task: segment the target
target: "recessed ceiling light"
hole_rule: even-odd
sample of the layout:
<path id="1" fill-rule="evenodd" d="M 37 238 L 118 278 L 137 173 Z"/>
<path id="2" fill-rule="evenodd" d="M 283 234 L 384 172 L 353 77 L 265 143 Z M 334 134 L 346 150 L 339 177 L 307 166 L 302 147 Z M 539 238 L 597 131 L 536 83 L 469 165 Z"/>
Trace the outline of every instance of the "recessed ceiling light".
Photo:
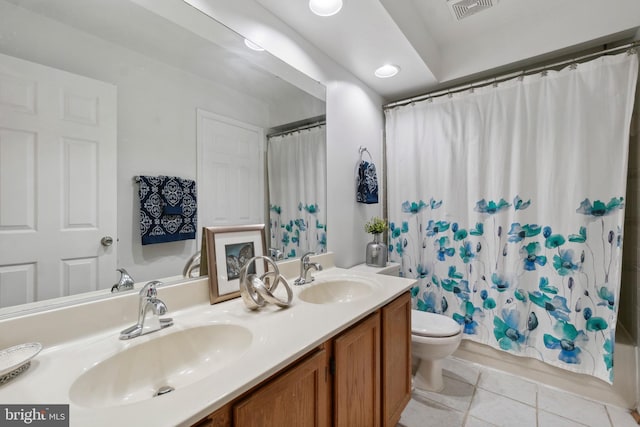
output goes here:
<path id="1" fill-rule="evenodd" d="M 389 78 L 395 76 L 400 70 L 401 69 L 397 66 L 392 64 L 387 64 L 378 68 L 374 73 L 376 77 L 381 78 Z"/>
<path id="2" fill-rule="evenodd" d="M 264 48 L 263 48 L 255 43 L 247 39 L 244 39 L 244 44 L 249 48 L 256 51 L 264 51 Z"/>
<path id="3" fill-rule="evenodd" d="M 315 14 L 321 16 L 330 16 L 335 14 L 339 12 L 343 5 L 343 0 L 309 0 L 309 6 L 310 10 Z"/>

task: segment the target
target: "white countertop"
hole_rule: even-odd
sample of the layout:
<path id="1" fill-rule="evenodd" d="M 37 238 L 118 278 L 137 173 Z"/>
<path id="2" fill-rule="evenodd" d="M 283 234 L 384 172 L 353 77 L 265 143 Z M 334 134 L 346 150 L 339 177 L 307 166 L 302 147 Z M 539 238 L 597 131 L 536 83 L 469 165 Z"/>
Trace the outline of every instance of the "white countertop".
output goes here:
<path id="1" fill-rule="evenodd" d="M 335 335 L 411 288 L 413 280 L 337 268 L 329 268 L 315 274 L 316 282 L 299 287 L 293 286 L 294 297 L 291 307 L 284 309 L 269 305 L 257 311 L 248 311 L 240 298 L 213 305 L 205 301 L 171 312 L 172 300 L 166 299 L 174 325 L 161 331 L 126 341 L 119 340 L 119 331 L 130 324 L 122 324 L 47 346 L 34 360 L 30 368 L 15 379 L 0 387 L 0 403 L 5 404 L 70 404 L 70 426 L 152 425 L 157 426 L 190 425 L 224 405 Z M 233 324 L 247 328 L 252 333 L 252 341 L 245 352 L 209 375 L 179 387 L 169 394 L 112 407 L 90 408 L 76 404 L 69 398 L 69 391 L 75 381 L 81 374 L 108 357 L 121 351 L 190 327 L 211 324 Z M 307 287 L 321 285 L 323 281 L 337 278 L 366 280 L 375 290 L 372 294 L 347 303 L 313 304 L 301 300 L 296 296 Z M 48 330 L 67 326 L 48 324 Z M 164 299 L 161 288 L 158 297 Z"/>
<path id="2" fill-rule="evenodd" d="M 353 272 L 365 272 L 379 274 L 395 276 L 399 276 L 400 268 L 400 264 L 393 262 L 387 262 L 384 267 L 375 266 L 371 266 L 364 263 L 359 264 L 352 267 L 349 270 Z"/>

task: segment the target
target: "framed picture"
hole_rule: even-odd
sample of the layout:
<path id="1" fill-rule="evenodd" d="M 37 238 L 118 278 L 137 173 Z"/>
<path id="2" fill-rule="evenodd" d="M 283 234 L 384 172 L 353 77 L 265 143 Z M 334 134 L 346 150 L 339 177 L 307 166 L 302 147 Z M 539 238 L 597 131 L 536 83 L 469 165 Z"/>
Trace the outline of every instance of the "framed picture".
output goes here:
<path id="1" fill-rule="evenodd" d="M 266 255 L 265 228 L 264 224 L 226 227 L 203 227 L 203 247 L 206 247 L 206 260 L 205 268 L 209 277 L 210 297 L 211 305 L 220 302 L 240 296 L 239 285 L 239 276 L 240 270 L 248 260 L 255 256 Z M 252 273 L 263 274 L 265 270 L 264 263 L 255 262 Z"/>

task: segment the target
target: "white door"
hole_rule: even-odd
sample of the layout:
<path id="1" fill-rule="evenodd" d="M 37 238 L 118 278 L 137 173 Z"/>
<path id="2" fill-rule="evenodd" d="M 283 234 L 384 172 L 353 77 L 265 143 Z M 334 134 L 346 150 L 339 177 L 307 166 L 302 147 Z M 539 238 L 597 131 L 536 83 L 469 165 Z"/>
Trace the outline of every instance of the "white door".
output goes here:
<path id="1" fill-rule="evenodd" d="M 202 110 L 197 109 L 197 160 L 198 210 L 199 238 L 203 227 L 229 225 L 260 224 L 264 223 L 264 131 L 260 128 Z"/>
<path id="2" fill-rule="evenodd" d="M 116 90 L 115 86 L 59 70 L 0 54 L 0 307 L 4 307 L 110 287 L 116 278 L 116 245 L 102 246 L 101 239 L 105 236 L 116 236 L 116 155 L 117 143 Z"/>

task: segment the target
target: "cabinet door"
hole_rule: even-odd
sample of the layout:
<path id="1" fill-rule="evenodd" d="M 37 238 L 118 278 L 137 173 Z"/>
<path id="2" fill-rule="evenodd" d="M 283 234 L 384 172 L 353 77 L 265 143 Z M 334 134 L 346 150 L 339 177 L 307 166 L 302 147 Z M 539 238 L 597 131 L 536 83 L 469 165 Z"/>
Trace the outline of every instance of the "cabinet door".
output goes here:
<path id="1" fill-rule="evenodd" d="M 281 427 L 324 427 L 329 425 L 329 408 L 327 400 L 327 358 L 325 350 L 320 350 L 313 355 L 253 392 L 233 406 L 233 426 L 240 427 L 276 426 Z"/>
<path id="2" fill-rule="evenodd" d="M 205 418 L 194 424 L 190 427 L 232 427 L 231 415 L 232 405 L 229 403 L 214 412 Z"/>
<path id="3" fill-rule="evenodd" d="M 335 371 L 334 380 L 334 426 L 339 427 L 380 427 L 380 314 L 377 312 L 339 336 L 334 342 Z"/>
<path id="4" fill-rule="evenodd" d="M 383 426 L 395 426 L 399 420 L 403 410 L 411 398 L 411 303 L 410 294 L 408 293 L 399 297 L 382 309 L 382 416 Z"/>

